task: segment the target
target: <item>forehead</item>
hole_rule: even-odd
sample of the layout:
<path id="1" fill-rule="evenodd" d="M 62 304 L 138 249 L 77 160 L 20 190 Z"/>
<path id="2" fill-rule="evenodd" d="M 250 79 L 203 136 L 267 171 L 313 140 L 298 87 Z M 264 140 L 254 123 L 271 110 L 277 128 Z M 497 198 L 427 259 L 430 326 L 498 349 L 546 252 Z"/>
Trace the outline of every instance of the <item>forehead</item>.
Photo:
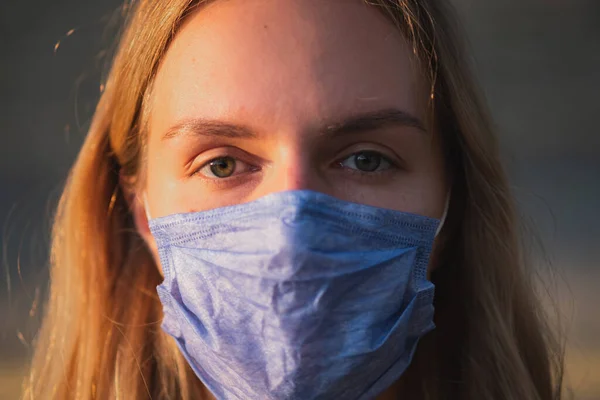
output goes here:
<path id="1" fill-rule="evenodd" d="M 152 100 L 151 130 L 165 130 L 172 123 L 185 118 L 218 118 L 247 123 L 268 129 L 270 125 L 292 124 L 339 117 L 349 113 L 392 107 L 419 115 L 416 98 L 421 84 L 408 45 L 396 27 L 377 9 L 358 0 L 218 0 L 200 8 L 187 19 L 175 37 L 161 64 L 155 82 Z"/>

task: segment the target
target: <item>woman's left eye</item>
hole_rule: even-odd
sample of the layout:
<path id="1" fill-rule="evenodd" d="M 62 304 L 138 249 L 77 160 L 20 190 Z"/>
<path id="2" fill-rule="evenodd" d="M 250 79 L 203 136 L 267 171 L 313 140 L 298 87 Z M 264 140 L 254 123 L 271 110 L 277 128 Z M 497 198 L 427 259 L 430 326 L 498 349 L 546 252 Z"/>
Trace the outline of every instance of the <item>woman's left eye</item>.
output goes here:
<path id="1" fill-rule="evenodd" d="M 227 156 L 218 157 L 211 160 L 198 169 L 196 173 L 200 174 L 208 178 L 215 179 L 224 179 L 253 170 L 252 166 L 238 159 Z"/>
<path id="2" fill-rule="evenodd" d="M 390 169 L 394 167 L 393 163 L 380 153 L 375 151 L 362 151 L 353 154 L 345 159 L 339 162 L 339 167 L 347 168 L 365 173 L 369 173 L 378 172 Z"/>

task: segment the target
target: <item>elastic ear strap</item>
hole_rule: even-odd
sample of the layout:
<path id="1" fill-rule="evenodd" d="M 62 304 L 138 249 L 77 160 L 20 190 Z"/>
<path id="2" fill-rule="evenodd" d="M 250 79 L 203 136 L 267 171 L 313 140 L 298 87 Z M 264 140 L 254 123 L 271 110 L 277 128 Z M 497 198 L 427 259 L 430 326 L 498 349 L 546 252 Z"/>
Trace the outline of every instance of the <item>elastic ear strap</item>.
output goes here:
<path id="1" fill-rule="evenodd" d="M 151 220 L 151 216 L 148 203 L 146 191 L 143 195 L 143 200 L 146 216 L 148 221 Z"/>
<path id="2" fill-rule="evenodd" d="M 440 219 L 440 222 L 436 231 L 435 236 L 436 238 L 438 235 L 441 231 L 444 225 L 448 213 L 450 201 L 450 192 L 446 197 L 444 209 L 442 216 Z"/>

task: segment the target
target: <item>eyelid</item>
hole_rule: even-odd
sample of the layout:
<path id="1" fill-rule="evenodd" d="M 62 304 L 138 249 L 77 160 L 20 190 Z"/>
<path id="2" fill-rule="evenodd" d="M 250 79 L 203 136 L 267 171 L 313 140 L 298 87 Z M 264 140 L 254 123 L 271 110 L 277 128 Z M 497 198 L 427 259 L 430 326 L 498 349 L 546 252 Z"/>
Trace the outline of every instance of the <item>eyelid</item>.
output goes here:
<path id="1" fill-rule="evenodd" d="M 227 157 L 218 157 L 207 162 L 197 169 L 193 174 L 199 174 L 203 175 L 206 179 L 216 179 L 221 180 L 230 178 L 244 173 L 248 168 L 249 164 L 245 163 L 245 162 L 235 158 L 226 156 Z M 210 176 L 215 174 L 210 170 L 214 162 L 221 159 L 230 159 L 234 161 L 234 168 L 232 174 L 228 176 L 223 177 L 215 176 Z M 203 171 L 208 170 L 205 172 Z"/>
<path id="2" fill-rule="evenodd" d="M 250 169 L 260 169 L 264 162 L 263 160 L 256 156 L 254 156 L 236 147 L 221 147 L 206 151 L 192 159 L 188 165 L 187 170 L 187 175 L 191 177 L 199 174 L 199 171 L 204 168 L 212 162 L 221 158 L 231 158 L 238 162 L 244 163 L 252 168 Z M 214 178 L 203 176 L 206 179 L 213 179 L 224 180 L 228 178 Z M 231 178 L 240 174 L 234 174 L 230 178 Z"/>
<path id="3" fill-rule="evenodd" d="M 384 150 L 381 148 L 384 146 L 379 146 L 372 144 L 365 143 L 363 144 L 357 144 L 345 149 L 341 154 L 343 154 L 342 156 L 338 156 L 332 164 L 337 164 L 342 162 L 350 157 L 363 152 L 370 152 L 379 154 L 383 158 L 393 166 L 397 168 L 404 168 L 404 160 L 400 157 L 396 155 L 393 151 L 388 149 Z"/>
<path id="4" fill-rule="evenodd" d="M 195 169 L 217 159 L 228 157 L 243 161 L 250 164 L 257 163 L 262 163 L 262 160 L 256 156 L 252 155 L 245 151 L 237 147 L 229 146 L 221 146 L 205 150 L 195 155 L 188 163 L 188 169 Z"/>
<path id="5" fill-rule="evenodd" d="M 378 165 L 377 169 L 370 171 L 365 171 L 345 165 L 346 161 L 350 160 L 355 157 L 359 154 L 368 152 L 366 151 L 360 151 L 350 155 L 339 162 L 339 167 L 349 172 L 361 175 L 373 175 L 385 173 L 391 170 L 396 170 L 399 168 L 394 162 L 390 160 L 384 155 L 378 152 L 370 152 L 375 153 L 381 158 L 383 162 L 388 164 L 387 168 L 380 169 L 378 168 L 382 165 Z"/>

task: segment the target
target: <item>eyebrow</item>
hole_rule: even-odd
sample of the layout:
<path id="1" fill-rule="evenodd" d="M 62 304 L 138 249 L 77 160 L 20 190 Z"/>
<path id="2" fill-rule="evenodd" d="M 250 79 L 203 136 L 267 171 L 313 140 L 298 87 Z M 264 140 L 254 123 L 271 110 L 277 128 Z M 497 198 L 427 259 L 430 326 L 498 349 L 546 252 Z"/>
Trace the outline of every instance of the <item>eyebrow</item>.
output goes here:
<path id="1" fill-rule="evenodd" d="M 410 127 L 415 128 L 423 132 L 427 132 L 425 126 L 420 119 L 413 115 L 404 111 L 397 109 L 384 109 L 375 111 L 363 113 L 351 116 L 341 121 L 333 122 L 326 125 L 322 132 L 325 134 L 334 136 L 371 131 L 391 127 Z"/>
<path id="2" fill-rule="evenodd" d="M 322 135 L 335 136 L 372 131 L 392 127 L 412 127 L 426 133 L 426 127 L 419 118 L 402 110 L 390 108 L 352 115 L 341 120 L 325 123 L 319 131 Z M 190 118 L 176 124 L 167 130 L 162 139 L 166 140 L 184 135 L 216 137 L 238 139 L 254 139 L 258 137 L 257 133 L 247 126 L 228 123 L 223 121 L 198 118 Z"/>

